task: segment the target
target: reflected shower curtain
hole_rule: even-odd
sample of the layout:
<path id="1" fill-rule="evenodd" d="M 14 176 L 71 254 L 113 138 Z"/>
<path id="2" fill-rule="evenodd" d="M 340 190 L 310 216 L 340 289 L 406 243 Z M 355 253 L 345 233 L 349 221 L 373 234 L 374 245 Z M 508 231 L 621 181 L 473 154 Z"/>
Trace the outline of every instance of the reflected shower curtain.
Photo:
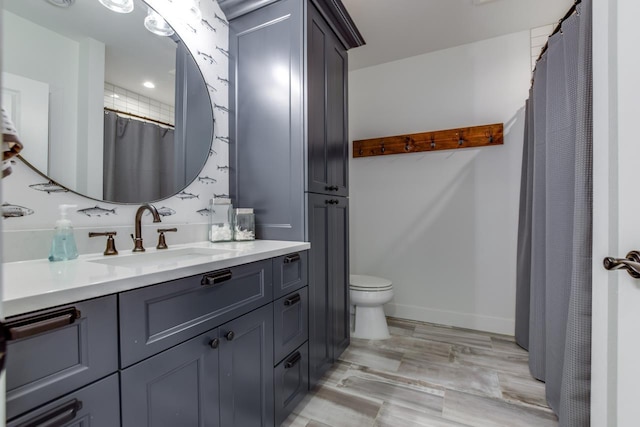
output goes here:
<path id="1" fill-rule="evenodd" d="M 516 318 L 516 342 L 529 351 L 531 373 L 536 378 L 546 382 L 546 397 L 551 408 L 558 414 L 561 426 L 588 426 L 590 421 L 591 310 L 592 164 L 592 83 L 591 50 L 591 0 L 582 0 L 575 13 L 562 23 L 562 31 L 550 37 L 547 50 L 537 64 L 526 110 L 525 142 L 523 156 L 518 243 Z"/>
<path id="2" fill-rule="evenodd" d="M 114 112 L 105 111 L 104 126 L 104 166 L 103 195 L 105 200 L 127 203 L 138 203 L 142 201 L 151 201 L 160 199 L 176 192 L 176 165 L 174 141 L 174 130 L 162 127 L 155 124 L 120 116 Z"/>

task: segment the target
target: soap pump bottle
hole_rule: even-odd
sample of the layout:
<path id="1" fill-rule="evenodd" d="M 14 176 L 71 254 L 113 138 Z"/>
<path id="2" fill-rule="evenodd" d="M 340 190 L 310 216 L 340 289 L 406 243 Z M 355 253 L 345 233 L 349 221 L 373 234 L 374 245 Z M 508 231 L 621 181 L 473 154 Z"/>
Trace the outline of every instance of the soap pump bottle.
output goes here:
<path id="1" fill-rule="evenodd" d="M 60 218 L 56 223 L 55 232 L 52 242 L 49 257 L 48 256 L 49 261 L 62 261 L 75 259 L 78 257 L 78 253 L 72 226 L 71 222 L 67 217 L 67 210 L 70 208 L 75 208 L 77 205 L 59 204 Z"/>

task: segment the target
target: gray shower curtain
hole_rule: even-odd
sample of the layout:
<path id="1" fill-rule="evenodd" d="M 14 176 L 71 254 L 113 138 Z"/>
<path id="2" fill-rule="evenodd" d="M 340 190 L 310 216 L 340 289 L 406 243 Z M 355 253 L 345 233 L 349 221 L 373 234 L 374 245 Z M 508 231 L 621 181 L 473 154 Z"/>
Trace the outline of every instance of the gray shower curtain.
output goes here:
<path id="1" fill-rule="evenodd" d="M 530 352 L 530 371 L 534 377 L 546 382 L 546 397 L 551 408 L 558 414 L 561 426 L 588 426 L 590 417 L 591 311 L 592 163 L 592 83 L 591 50 L 591 0 L 583 0 L 576 8 L 576 12 L 562 23 L 562 31 L 549 38 L 548 48 L 536 65 L 534 80 L 526 106 L 525 141 L 523 155 L 518 246 L 516 317 L 516 341 Z"/>
<path id="2" fill-rule="evenodd" d="M 172 194 L 176 193 L 176 172 L 177 166 L 180 162 L 176 158 L 181 152 L 175 148 L 174 130 L 154 124 L 120 116 L 116 113 L 105 111 L 104 124 L 104 151 L 103 196 L 105 200 L 126 203 L 137 203 L 157 200 Z"/>

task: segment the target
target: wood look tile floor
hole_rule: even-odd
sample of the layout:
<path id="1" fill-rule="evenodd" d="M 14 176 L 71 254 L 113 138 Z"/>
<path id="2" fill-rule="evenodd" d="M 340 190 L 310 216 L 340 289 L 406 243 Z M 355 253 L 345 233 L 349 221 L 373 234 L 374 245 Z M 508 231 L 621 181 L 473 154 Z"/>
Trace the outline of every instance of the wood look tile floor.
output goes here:
<path id="1" fill-rule="evenodd" d="M 527 353 L 517 346 L 511 337 L 389 318 L 390 339 L 381 341 L 352 339 L 351 344 L 339 360 L 320 382 L 319 386 L 306 397 L 282 425 L 286 427 L 472 427 L 533 427 L 558 426 L 557 418 L 546 404 L 543 384 L 529 375 Z"/>

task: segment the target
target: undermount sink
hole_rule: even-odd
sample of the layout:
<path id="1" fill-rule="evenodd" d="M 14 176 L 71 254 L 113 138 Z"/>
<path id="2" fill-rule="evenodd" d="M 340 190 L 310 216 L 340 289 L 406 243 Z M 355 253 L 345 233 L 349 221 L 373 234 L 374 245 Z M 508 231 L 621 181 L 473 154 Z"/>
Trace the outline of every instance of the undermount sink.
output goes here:
<path id="1" fill-rule="evenodd" d="M 135 253 L 128 255 L 121 255 L 94 259 L 86 260 L 89 262 L 115 266 L 134 268 L 144 266 L 160 266 L 182 262 L 196 260 L 203 261 L 204 259 L 228 254 L 234 252 L 231 250 L 208 248 L 183 248 L 181 249 L 141 253 Z"/>

